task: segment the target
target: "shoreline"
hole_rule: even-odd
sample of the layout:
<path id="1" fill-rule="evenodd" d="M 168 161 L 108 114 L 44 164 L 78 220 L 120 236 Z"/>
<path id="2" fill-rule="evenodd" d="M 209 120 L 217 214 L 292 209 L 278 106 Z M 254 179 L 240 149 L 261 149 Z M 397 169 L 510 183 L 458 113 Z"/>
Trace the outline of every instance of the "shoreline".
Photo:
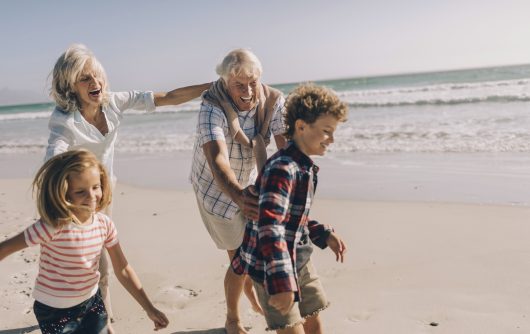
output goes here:
<path id="1" fill-rule="evenodd" d="M 463 203 L 487 205 L 500 205 L 530 207 L 530 198 L 527 194 L 530 187 L 530 156 L 523 153 L 486 154 L 482 153 L 354 153 L 347 154 L 334 154 L 313 159 L 320 168 L 317 196 L 321 198 L 368 201 L 447 203 Z M 175 152 L 147 153 L 140 154 L 117 152 L 115 159 L 115 169 L 119 183 L 148 188 L 183 191 L 191 190 L 189 179 L 192 151 L 177 151 Z M 4 178 L 31 178 L 42 162 L 42 156 L 35 154 L 2 154 L 0 158 L 0 175 Z"/>

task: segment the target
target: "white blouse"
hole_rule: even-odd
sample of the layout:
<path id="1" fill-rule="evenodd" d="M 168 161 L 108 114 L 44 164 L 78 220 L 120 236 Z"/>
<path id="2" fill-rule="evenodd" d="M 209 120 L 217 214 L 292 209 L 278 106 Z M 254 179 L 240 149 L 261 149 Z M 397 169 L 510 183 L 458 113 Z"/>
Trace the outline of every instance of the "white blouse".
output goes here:
<path id="1" fill-rule="evenodd" d="M 93 152 L 106 168 L 110 178 L 114 183 L 116 179 L 113 170 L 114 147 L 117 136 L 117 131 L 123 116 L 123 112 L 128 109 L 143 110 L 151 112 L 155 110 L 154 97 L 153 92 L 128 91 L 130 92 L 111 92 L 109 98 L 109 104 L 102 109 L 108 128 L 108 133 L 104 135 L 94 126 L 86 121 L 79 110 L 72 112 L 66 112 L 61 109 L 56 107 L 51 116 L 49 123 L 50 134 L 46 151 L 45 161 L 56 155 L 73 149 L 84 148 Z"/>

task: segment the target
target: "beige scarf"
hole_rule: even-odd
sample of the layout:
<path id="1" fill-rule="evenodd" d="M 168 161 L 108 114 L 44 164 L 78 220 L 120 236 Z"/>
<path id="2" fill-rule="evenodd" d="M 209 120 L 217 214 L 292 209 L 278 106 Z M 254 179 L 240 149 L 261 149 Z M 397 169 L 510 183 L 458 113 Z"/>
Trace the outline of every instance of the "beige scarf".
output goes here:
<path id="1" fill-rule="evenodd" d="M 259 172 L 265 163 L 267 158 L 265 139 L 274 111 L 274 107 L 278 99 L 282 93 L 278 90 L 261 83 L 257 92 L 258 104 L 254 119 L 257 134 L 251 141 L 242 130 L 239 123 L 238 114 L 234 107 L 232 100 L 227 92 L 224 82 L 221 78 L 212 84 L 208 90 L 203 93 L 202 97 L 204 101 L 220 108 L 224 113 L 227 119 L 229 128 L 233 139 L 242 145 L 253 149 L 254 156 L 256 157 L 256 164 Z"/>

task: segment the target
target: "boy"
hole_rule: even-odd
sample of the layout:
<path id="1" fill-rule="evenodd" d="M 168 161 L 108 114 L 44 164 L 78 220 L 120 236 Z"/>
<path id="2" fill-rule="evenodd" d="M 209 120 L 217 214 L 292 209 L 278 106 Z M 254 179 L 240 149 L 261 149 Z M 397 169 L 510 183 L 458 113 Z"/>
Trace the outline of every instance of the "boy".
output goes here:
<path id="1" fill-rule="evenodd" d="M 299 333 L 323 333 L 319 312 L 328 306 L 321 283 L 311 263 L 312 243 L 321 248 L 328 246 L 335 253 L 337 261 L 343 262 L 347 246 L 330 227 L 308 219 L 308 215 L 317 181 L 318 168 L 308 156 L 313 155 L 324 155 L 328 146 L 334 141 L 333 135 L 338 123 L 346 120 L 347 107 L 330 89 L 309 84 L 298 86 L 289 96 L 286 103 L 285 125 L 287 129 L 285 135 L 289 141 L 287 147 L 277 152 L 267 161 L 256 182 L 256 189 L 259 194 L 259 221 L 248 221 L 243 242 L 232 260 L 232 269 L 238 274 L 249 274 L 252 279 L 269 328 L 282 334 Z M 296 301 L 299 307 L 293 307 Z"/>

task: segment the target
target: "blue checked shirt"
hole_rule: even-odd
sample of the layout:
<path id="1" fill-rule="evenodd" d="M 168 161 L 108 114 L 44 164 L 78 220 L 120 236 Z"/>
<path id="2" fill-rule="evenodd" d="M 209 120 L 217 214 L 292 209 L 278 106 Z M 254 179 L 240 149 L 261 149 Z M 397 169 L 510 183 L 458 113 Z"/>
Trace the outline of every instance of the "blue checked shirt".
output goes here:
<path id="1" fill-rule="evenodd" d="M 256 183 L 256 187 L 259 192 L 259 217 L 258 222 L 248 221 L 246 227 L 243 241 L 232 261 L 232 268 L 238 274 L 248 274 L 257 282 L 264 283 L 269 295 L 292 291 L 296 293 L 296 300 L 299 300 L 298 272 L 309 259 L 311 252 L 311 242 L 323 249 L 327 246 L 327 238 L 332 230 L 330 226 L 324 225 L 308 218 L 314 192 L 316 188 L 318 168 L 309 157 L 302 153 L 292 141 L 288 147 L 279 151 L 270 158 L 265 165 Z M 297 257 L 303 257 L 301 262 Z"/>
<path id="2" fill-rule="evenodd" d="M 255 182 L 256 174 L 255 158 L 252 149 L 242 145 L 232 139 L 226 117 L 222 110 L 203 101 L 199 112 L 190 179 L 196 193 L 208 212 L 226 219 L 232 219 L 239 209 L 235 202 L 228 196 L 222 192 L 221 188 L 217 185 L 203 151 L 202 147 L 205 143 L 215 140 L 221 140 L 226 142 L 230 165 L 240 185 L 244 187 Z M 271 135 L 278 135 L 283 134 L 285 130 L 282 118 L 284 110 L 284 98 L 280 97 L 274 108 L 274 113 L 270 123 L 269 130 L 265 139 L 267 144 L 270 142 Z M 254 116 L 256 108 L 249 111 L 237 112 L 241 128 L 250 140 L 258 133 L 255 127 Z"/>

